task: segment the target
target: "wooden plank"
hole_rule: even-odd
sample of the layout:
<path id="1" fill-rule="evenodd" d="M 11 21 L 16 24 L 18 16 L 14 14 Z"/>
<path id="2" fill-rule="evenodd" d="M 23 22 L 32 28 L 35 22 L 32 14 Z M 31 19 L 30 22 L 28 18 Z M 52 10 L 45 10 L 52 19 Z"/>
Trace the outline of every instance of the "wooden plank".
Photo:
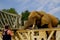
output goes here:
<path id="1" fill-rule="evenodd" d="M 54 31 L 52 31 L 47 40 L 50 40 L 52 36 L 54 33 Z"/>
<path id="2" fill-rule="evenodd" d="M 44 28 L 40 29 L 36 29 L 30 30 L 29 29 L 23 30 L 18 28 L 18 30 L 16 31 L 21 32 L 33 31 L 60 31 L 60 28 L 46 28 L 42 29 Z"/>
<path id="3" fill-rule="evenodd" d="M 9 21 L 12 27 L 12 24 L 10 16 L 8 14 Z"/>
<path id="4" fill-rule="evenodd" d="M 6 14 L 4 14 L 5 17 L 9 25 L 9 21 Z"/>
<path id="5" fill-rule="evenodd" d="M 6 24 L 5 19 L 6 18 L 4 18 L 2 13 L 0 13 L 5 24 Z"/>
<path id="6" fill-rule="evenodd" d="M 17 36 L 14 37 L 16 38 L 14 39 L 19 40 Z"/>
<path id="7" fill-rule="evenodd" d="M 11 19 L 13 25 L 13 16 L 11 16 Z"/>
<path id="8" fill-rule="evenodd" d="M 23 36 L 18 32 L 16 33 L 18 34 L 20 39 L 23 40 L 24 40 Z"/>
<path id="9" fill-rule="evenodd" d="M 1 22 L 1 18 L 0 21 L 3 27 L 4 27 L 4 25 L 2 21 Z"/>
<path id="10" fill-rule="evenodd" d="M 19 28 L 11 28 L 11 30 L 17 30 L 17 32 L 26 32 L 31 31 L 29 32 L 33 31 L 37 31 L 35 32 L 40 31 L 60 31 L 60 28 L 55 28 L 49 29 L 51 28 L 39 29 L 35 29 L 31 30 L 27 29 L 28 30 L 22 30 Z M 4 28 L 0 28 L 1 29 L 2 29 Z"/>
<path id="11" fill-rule="evenodd" d="M 18 14 L 8 13 L 9 12 L 0 11 L 1 12 L 5 13 L 6 14 L 14 16 L 18 16 Z"/>

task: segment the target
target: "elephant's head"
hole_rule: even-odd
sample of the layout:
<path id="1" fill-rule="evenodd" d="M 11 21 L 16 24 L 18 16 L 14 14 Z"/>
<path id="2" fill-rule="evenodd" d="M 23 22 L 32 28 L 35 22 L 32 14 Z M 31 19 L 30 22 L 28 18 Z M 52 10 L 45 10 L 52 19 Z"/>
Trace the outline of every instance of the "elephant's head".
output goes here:
<path id="1" fill-rule="evenodd" d="M 35 19 L 39 20 L 37 19 L 42 19 L 40 18 L 44 15 L 36 11 L 32 11 L 28 17 L 28 20 L 33 19 L 33 20 Z"/>

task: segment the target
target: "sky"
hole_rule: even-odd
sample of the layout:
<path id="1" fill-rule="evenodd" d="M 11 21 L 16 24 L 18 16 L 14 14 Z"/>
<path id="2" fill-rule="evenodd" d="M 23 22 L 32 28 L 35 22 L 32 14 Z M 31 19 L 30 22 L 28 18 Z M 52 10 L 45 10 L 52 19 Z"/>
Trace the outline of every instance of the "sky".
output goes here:
<path id="1" fill-rule="evenodd" d="M 23 11 L 27 10 L 32 11 L 36 10 L 37 11 L 42 11 L 40 10 L 46 11 L 46 12 L 51 14 L 55 16 L 60 19 L 60 0 L 0 0 L 0 10 L 4 9 L 15 8 L 16 10 L 19 14 Z"/>

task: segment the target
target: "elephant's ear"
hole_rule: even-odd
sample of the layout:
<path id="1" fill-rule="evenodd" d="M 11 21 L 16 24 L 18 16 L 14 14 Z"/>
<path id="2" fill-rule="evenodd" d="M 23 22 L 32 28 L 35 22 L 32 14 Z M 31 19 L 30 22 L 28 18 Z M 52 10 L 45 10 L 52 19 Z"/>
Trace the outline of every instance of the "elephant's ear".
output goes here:
<path id="1" fill-rule="evenodd" d="M 45 24 L 49 24 L 50 21 L 48 16 L 46 15 L 44 15 L 41 19 L 41 26 L 43 26 Z"/>

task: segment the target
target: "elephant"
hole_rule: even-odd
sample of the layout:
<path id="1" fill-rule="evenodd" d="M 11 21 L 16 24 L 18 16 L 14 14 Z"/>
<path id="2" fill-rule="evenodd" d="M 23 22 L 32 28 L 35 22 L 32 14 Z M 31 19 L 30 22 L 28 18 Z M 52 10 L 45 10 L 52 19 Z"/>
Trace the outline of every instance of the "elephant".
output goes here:
<path id="1" fill-rule="evenodd" d="M 24 29 L 28 29 L 26 28 L 31 27 L 31 29 L 34 23 L 35 20 L 35 25 L 37 25 L 39 29 L 40 28 L 50 28 L 57 27 L 58 23 L 58 19 L 54 16 L 50 14 L 45 13 L 47 12 L 42 11 L 38 12 L 36 11 L 32 11 L 28 17 L 28 19 L 24 26 Z"/>
<path id="2" fill-rule="evenodd" d="M 54 28 L 54 27 L 57 27 L 58 24 L 58 19 L 54 16 L 43 11 L 32 11 L 28 17 L 28 19 L 27 22 L 25 24 L 23 29 L 34 29 L 35 26 L 37 26 L 39 30 L 40 28 Z M 50 32 L 48 32 L 48 36 L 50 34 Z M 34 25 L 36 25 L 34 26 Z M 54 40 L 55 40 L 55 39 Z"/>

